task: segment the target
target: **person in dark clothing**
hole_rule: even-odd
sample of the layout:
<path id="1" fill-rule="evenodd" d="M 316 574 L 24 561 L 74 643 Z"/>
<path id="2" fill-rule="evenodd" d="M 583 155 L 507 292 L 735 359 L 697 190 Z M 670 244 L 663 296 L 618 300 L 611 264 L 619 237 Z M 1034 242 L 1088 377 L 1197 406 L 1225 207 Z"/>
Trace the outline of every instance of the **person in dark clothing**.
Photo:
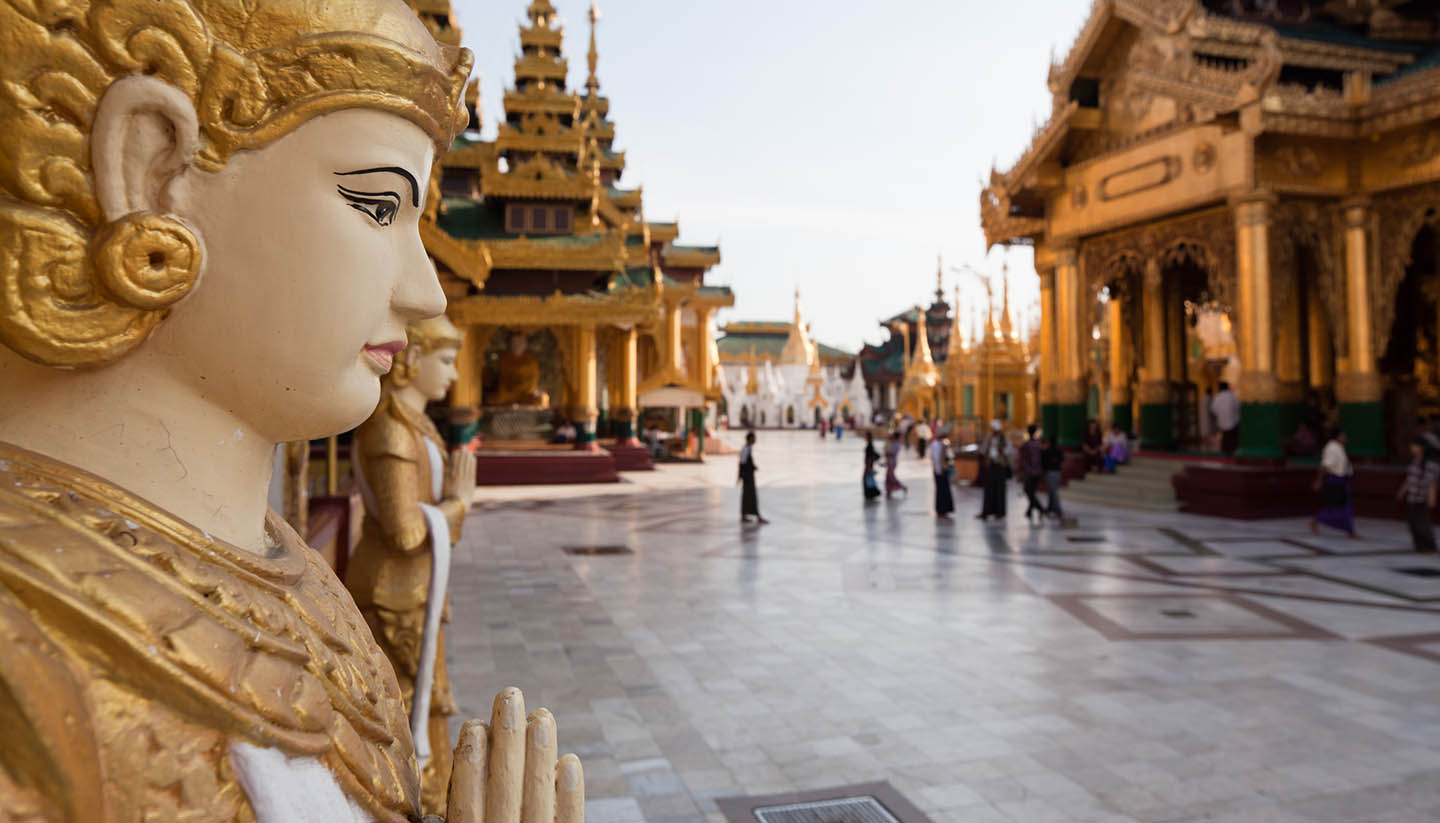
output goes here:
<path id="1" fill-rule="evenodd" d="M 984 520 L 992 516 L 1004 519 L 1006 515 L 1006 492 L 1005 485 L 1010 475 L 1008 443 L 1003 432 L 1003 425 L 1000 420 L 995 419 L 991 421 L 991 430 L 982 443 L 981 449 L 982 469 L 984 473 L 983 486 L 982 511 L 976 518 Z"/>
<path id="2" fill-rule="evenodd" d="M 1047 435 L 1044 439 L 1044 447 L 1041 453 L 1041 462 L 1048 493 L 1048 499 L 1045 513 L 1063 520 L 1063 511 L 1060 501 L 1060 488 L 1062 481 L 1062 472 L 1064 460 L 1064 455 L 1053 435 Z"/>
<path id="3" fill-rule="evenodd" d="M 1087 423 L 1081 445 L 1088 470 L 1099 470 L 1103 467 L 1104 459 L 1104 436 L 1098 421 L 1092 418 Z"/>
<path id="4" fill-rule="evenodd" d="M 757 439 L 754 432 L 748 432 L 745 439 L 745 445 L 741 451 L 739 459 L 739 475 L 738 482 L 742 484 L 741 509 L 741 523 L 749 523 L 752 515 L 760 525 L 770 522 L 760 515 L 758 508 L 758 498 L 755 479 L 756 466 L 753 460 L 753 447 Z"/>
<path id="5" fill-rule="evenodd" d="M 1405 504 L 1407 520 L 1411 531 L 1414 550 L 1421 553 L 1432 553 L 1437 551 L 1431 515 L 1436 499 L 1436 486 L 1440 476 L 1440 455 L 1434 447 L 1440 443 L 1434 440 L 1434 435 L 1420 435 L 1412 440 L 1410 447 L 1412 458 L 1396 498 Z"/>
<path id="6" fill-rule="evenodd" d="M 1043 445 L 1037 437 L 1038 426 L 1031 424 L 1027 429 L 1028 440 L 1019 448 L 1018 467 L 1027 501 L 1025 516 L 1028 522 L 1034 513 L 1038 513 L 1043 516 L 1046 509 L 1039 501 L 1036 494 L 1038 485 L 1044 474 L 1042 459 Z"/>
<path id="7" fill-rule="evenodd" d="M 880 459 L 880 455 L 874 446 L 873 433 L 867 432 L 865 438 L 864 463 L 864 473 L 862 477 L 862 484 L 864 497 L 867 502 L 878 498 L 881 494 L 876 477 L 876 465 Z"/>

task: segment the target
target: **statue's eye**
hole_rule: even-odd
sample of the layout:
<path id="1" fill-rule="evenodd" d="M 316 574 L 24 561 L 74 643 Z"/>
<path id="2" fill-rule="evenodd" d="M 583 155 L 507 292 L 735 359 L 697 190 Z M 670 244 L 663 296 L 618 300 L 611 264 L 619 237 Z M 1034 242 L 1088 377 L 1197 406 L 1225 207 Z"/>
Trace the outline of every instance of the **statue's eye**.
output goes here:
<path id="1" fill-rule="evenodd" d="M 380 226 L 387 226 L 392 223 L 399 209 L 399 196 L 394 192 L 362 192 L 339 185 L 338 190 L 350 207 L 368 215 Z"/>

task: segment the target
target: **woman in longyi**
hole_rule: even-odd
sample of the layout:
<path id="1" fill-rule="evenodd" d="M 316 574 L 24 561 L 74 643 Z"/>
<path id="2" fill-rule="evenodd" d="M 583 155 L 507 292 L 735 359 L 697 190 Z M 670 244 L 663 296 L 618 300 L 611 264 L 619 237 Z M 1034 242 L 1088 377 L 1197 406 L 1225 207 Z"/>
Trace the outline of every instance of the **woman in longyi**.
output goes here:
<path id="1" fill-rule="evenodd" d="M 440 46 L 401 0 L 0 0 L 0 311 L 0 820 L 129 823 L 152 820 L 277 823 L 403 823 L 429 812 L 466 822 L 579 821 L 584 813 L 579 761 L 557 757 L 554 721 L 542 708 L 527 717 L 518 690 L 497 695 L 489 725 L 473 720 L 462 729 L 446 805 L 422 808 L 420 771 L 400 684 L 364 617 L 325 563 L 265 503 L 275 444 L 326 436 L 358 426 L 377 406 L 381 377 L 405 346 L 404 327 L 442 313 L 445 301 L 418 235 L 431 165 L 466 120 L 460 97 L 471 65 L 468 52 Z"/>

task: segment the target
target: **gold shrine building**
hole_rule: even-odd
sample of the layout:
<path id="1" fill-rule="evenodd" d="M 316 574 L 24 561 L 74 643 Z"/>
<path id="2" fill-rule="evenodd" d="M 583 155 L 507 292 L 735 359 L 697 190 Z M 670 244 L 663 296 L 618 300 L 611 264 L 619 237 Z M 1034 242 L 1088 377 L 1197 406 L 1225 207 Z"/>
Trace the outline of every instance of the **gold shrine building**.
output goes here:
<path id="1" fill-rule="evenodd" d="M 1007 272 L 999 308 L 987 297 L 983 332 L 963 328 L 959 288 L 955 292 L 953 304 L 945 301 L 941 272 L 937 269 L 935 299 L 928 308 L 916 306 L 881 322 L 890 335 L 885 343 L 865 346 L 859 358 L 876 409 L 895 415 L 949 423 L 960 440 L 976 439 L 989 420 L 998 419 L 1009 428 L 1022 427 L 1034 418 L 1038 390 L 1031 347 L 1014 330 L 1010 304 Z"/>
<path id="2" fill-rule="evenodd" d="M 626 154 L 614 150 L 615 128 L 597 76 L 596 9 L 591 5 L 587 80 L 582 94 L 567 90 L 568 67 L 556 11 L 549 0 L 533 0 L 526 9 L 513 85 L 503 96 L 504 117 L 494 141 L 481 141 L 478 93 L 473 82 L 466 98 L 473 114 L 469 129 L 437 163 L 429 212 L 420 231 L 449 300 L 448 316 L 466 333 L 450 403 L 452 427 L 462 441 L 481 428 L 490 442 L 541 438 L 553 419 L 573 422 L 579 446 L 593 449 L 597 434 L 631 442 L 641 408 L 705 410 L 720 400 L 713 321 L 716 310 L 734 304 L 730 289 L 705 284 L 706 273 L 720 262 L 719 248 L 677 245 L 678 225 L 645 220 L 641 188 L 620 188 Z M 442 42 L 459 43 L 459 33 L 448 2 L 411 1 L 414 8 Z"/>
<path id="3" fill-rule="evenodd" d="M 1348 434 L 1351 454 L 1377 456 L 1404 442 L 1417 415 L 1440 412 L 1440 341 L 1437 337 L 1437 241 L 1440 216 L 1440 33 L 1432 4 L 1368 0 L 1303 0 L 1274 4 L 1205 0 L 1098 0 L 1068 54 L 1048 71 L 1053 111 L 1010 170 L 993 172 L 981 195 L 981 220 L 988 244 L 1032 244 L 1042 292 L 1040 400 L 1044 425 L 1069 446 L 1079 442 L 1088 400 L 1102 392 L 1110 419 L 1138 431 L 1149 449 L 1194 445 L 1208 390 L 1222 379 L 1233 380 L 1241 400 L 1240 455 L 1275 457 L 1303 417 L 1329 412 Z M 1209 356 L 1196 338 L 1207 320 L 1229 338 L 1213 342 L 1234 352 Z"/>

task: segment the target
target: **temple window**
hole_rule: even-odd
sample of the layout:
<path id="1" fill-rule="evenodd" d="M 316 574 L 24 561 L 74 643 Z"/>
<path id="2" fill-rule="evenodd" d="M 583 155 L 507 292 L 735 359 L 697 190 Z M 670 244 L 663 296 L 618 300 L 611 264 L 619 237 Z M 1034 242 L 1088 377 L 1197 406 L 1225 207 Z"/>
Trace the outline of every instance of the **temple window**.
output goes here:
<path id="1" fill-rule="evenodd" d="M 975 387 L 972 385 L 964 385 L 962 391 L 962 414 L 966 417 L 973 417 L 975 413 Z"/>
<path id="2" fill-rule="evenodd" d="M 532 203 L 511 203 L 506 205 L 505 224 L 507 232 L 514 234 L 567 234 L 571 232 L 573 220 L 573 207 L 569 204 L 540 204 Z"/>
<path id="3" fill-rule="evenodd" d="M 1092 77 L 1077 77 L 1070 87 L 1069 99 L 1083 107 L 1098 108 L 1100 104 L 1100 82 L 1098 78 Z"/>
<path id="4" fill-rule="evenodd" d="M 548 224 L 548 209 L 541 207 L 536 207 L 531 209 L 531 218 L 530 229 L 537 231 L 547 231 L 549 227 Z"/>

